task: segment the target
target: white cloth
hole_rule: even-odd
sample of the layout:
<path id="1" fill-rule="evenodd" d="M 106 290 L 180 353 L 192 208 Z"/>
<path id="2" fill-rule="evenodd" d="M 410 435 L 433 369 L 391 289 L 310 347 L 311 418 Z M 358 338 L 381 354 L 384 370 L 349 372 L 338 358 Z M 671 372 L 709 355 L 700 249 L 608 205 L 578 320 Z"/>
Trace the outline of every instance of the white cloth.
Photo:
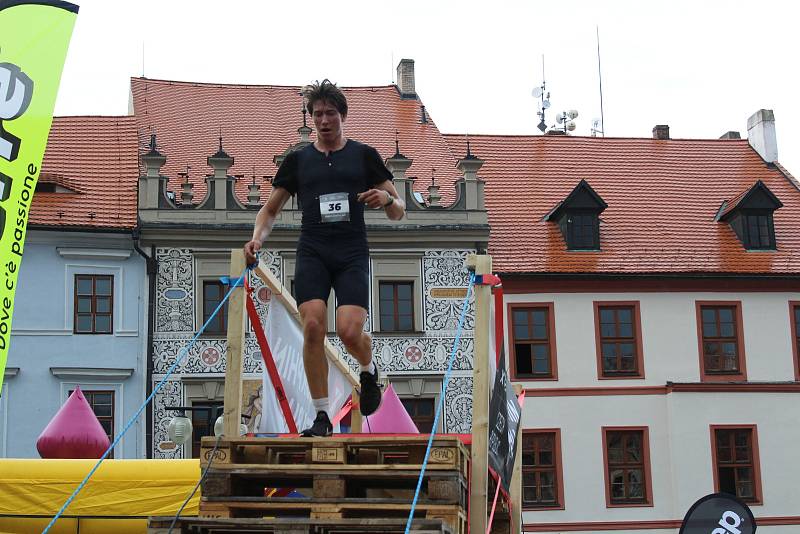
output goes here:
<path id="1" fill-rule="evenodd" d="M 270 304 L 270 308 L 264 328 L 267 339 L 287 396 L 298 431 L 310 427 L 316 415 L 309 390 L 303 364 L 303 337 L 301 328 L 278 298 L 272 298 Z M 263 411 L 259 429 L 259 433 L 287 433 L 288 429 L 270 378 L 264 365 L 263 376 Z M 335 415 L 341 408 L 352 391 L 347 379 L 341 371 L 333 365 L 329 363 L 328 384 L 330 406 Z"/>

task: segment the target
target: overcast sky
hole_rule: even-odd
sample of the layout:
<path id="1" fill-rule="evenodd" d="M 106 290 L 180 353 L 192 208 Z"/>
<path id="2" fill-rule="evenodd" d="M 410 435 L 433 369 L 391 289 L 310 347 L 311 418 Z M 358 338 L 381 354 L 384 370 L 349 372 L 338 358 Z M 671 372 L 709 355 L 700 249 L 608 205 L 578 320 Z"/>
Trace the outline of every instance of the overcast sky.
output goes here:
<path id="1" fill-rule="evenodd" d="M 343 86 L 392 84 L 396 64 L 402 57 L 415 59 L 417 91 L 440 130 L 446 133 L 538 134 L 537 102 L 530 91 L 542 83 L 542 54 L 545 58 L 546 85 L 551 94 L 547 123 L 554 124 L 557 111 L 578 109 L 576 135 L 589 135 L 592 119 L 600 117 L 596 31 L 599 26 L 606 136 L 650 137 L 654 124 L 669 124 L 672 138 L 716 138 L 728 130 L 737 130 L 746 138 L 746 119 L 761 107 L 775 111 L 780 161 L 800 177 L 800 66 L 796 9 L 787 1 L 540 1 L 336 1 L 157 1 L 77 0 L 80 8 L 56 106 L 56 115 L 127 114 L 130 76 L 204 82 L 299 85 L 327 77 Z"/>

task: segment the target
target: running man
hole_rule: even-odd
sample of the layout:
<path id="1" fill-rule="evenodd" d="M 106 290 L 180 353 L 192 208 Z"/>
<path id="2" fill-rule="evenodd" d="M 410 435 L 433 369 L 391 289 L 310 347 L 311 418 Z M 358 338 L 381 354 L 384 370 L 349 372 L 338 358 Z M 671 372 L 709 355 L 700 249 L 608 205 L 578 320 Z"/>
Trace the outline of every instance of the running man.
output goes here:
<path id="1" fill-rule="evenodd" d="M 323 346 L 327 331 L 327 302 L 332 286 L 336 296 L 336 332 L 348 351 L 360 363 L 360 411 L 367 416 L 375 412 L 381 403 L 379 372 L 372 355 L 372 339 L 364 330 L 369 300 L 369 253 L 364 216 L 365 206 L 373 209 L 382 208 L 389 219 L 398 220 L 405 215 L 405 207 L 392 182 L 392 176 L 375 148 L 345 137 L 343 128 L 348 110 L 346 98 L 338 87 L 327 79 L 304 88 L 307 109 L 313 118 L 317 138 L 314 143 L 287 155 L 272 182 L 273 188 L 268 200 L 257 214 L 252 239 L 243 246 L 247 265 L 257 262 L 256 255 L 269 235 L 275 220 L 288 199 L 296 194 L 302 210 L 301 232 L 297 247 L 295 275 L 295 295 L 303 325 L 304 342 L 303 353 L 305 370 L 316 417 L 311 427 L 302 431 L 303 436 L 329 436 L 332 432 L 328 394 L 328 365 Z"/>

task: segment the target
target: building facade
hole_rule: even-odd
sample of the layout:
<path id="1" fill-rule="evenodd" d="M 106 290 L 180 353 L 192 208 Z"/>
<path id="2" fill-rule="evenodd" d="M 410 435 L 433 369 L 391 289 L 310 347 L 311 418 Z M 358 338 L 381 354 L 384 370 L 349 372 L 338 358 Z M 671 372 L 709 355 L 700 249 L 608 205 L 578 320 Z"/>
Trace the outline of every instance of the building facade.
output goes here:
<path id="1" fill-rule="evenodd" d="M 654 127 L 652 139 L 586 138 L 567 136 L 474 136 L 471 147 L 487 161 L 480 174 L 486 181 L 494 268 L 504 281 L 506 313 L 506 352 L 512 379 L 526 389 L 526 404 L 522 419 L 523 519 L 525 532 L 575 532 L 676 533 L 689 507 L 702 496 L 719 491 L 733 494 L 751 505 L 761 532 L 794 533 L 800 523 L 791 481 L 800 474 L 787 444 L 799 438 L 798 323 L 800 193 L 797 181 L 775 159 L 773 113 L 762 110 L 749 119 L 748 141 L 730 133 L 717 140 L 670 139 L 667 126 Z M 448 136 L 456 151 L 463 147 L 461 138 Z"/>
<path id="2" fill-rule="evenodd" d="M 231 249 L 240 249 L 250 237 L 256 213 L 270 192 L 270 180 L 285 155 L 312 142 L 312 131 L 307 126 L 298 87 L 238 86 L 132 79 L 132 106 L 141 134 L 141 159 L 138 214 L 141 245 L 151 251 L 154 275 L 151 279 L 153 300 L 151 388 L 156 386 L 208 318 L 227 289 L 218 281 L 229 274 Z M 449 356 L 455 343 L 460 307 L 465 296 L 468 277 L 465 261 L 468 253 L 487 249 L 489 234 L 482 181 L 476 176 L 482 162 L 465 151 L 463 158 L 454 157 L 413 90 L 413 65 L 401 63 L 400 69 L 412 69 L 404 87 L 344 88 L 350 111 L 345 124 L 346 136 L 376 146 L 393 174 L 395 186 L 408 207 L 403 221 L 389 221 L 381 210 L 365 213 L 370 249 L 370 315 L 364 329 L 372 333 L 379 367 L 423 430 L 430 430 Z M 214 319 L 154 398 L 151 425 L 154 457 L 185 457 L 198 454 L 199 436 L 211 432 L 211 409 L 194 410 L 195 442 L 178 448 L 168 439 L 167 428 L 174 406 L 220 406 L 223 399 L 227 326 L 224 319 Z M 438 431 L 463 433 L 471 430 L 472 359 L 474 310 L 470 309 L 459 345 Z M 288 289 L 301 282 L 294 279 L 295 248 L 300 229 L 301 212 L 294 197 L 285 206 L 261 256 Z M 251 413 L 259 402 L 262 362 L 257 342 L 248 323 L 243 356 L 243 413 Z M 356 371 L 357 363 L 347 355 L 335 334 L 334 294 L 329 301 L 330 339 Z M 259 290 L 260 280 L 250 277 L 260 316 L 267 314 L 269 293 Z M 224 114 L 216 113 L 211 102 L 226 102 L 232 107 Z M 421 182 L 426 183 L 426 198 L 419 193 Z M 410 173 L 427 174 L 422 181 Z"/>
<path id="3" fill-rule="evenodd" d="M 19 277 L 8 364 L 0 408 L 0 451 L 4 457 L 37 457 L 36 439 L 71 393 L 79 385 L 112 441 L 144 401 L 146 301 L 141 298 L 146 285 L 145 262 L 135 249 L 132 234 L 135 224 L 136 133 L 133 120 L 128 117 L 67 117 L 55 118 L 34 198 Z M 143 427 L 137 423 L 121 440 L 112 454 L 116 458 L 139 458 L 144 454 Z"/>

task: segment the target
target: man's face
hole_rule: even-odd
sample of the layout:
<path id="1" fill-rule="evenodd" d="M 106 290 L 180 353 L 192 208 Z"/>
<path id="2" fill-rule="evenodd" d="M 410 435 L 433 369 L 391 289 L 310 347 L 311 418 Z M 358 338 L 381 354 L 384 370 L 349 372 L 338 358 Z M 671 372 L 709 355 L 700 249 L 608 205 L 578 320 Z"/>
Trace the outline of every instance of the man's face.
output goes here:
<path id="1" fill-rule="evenodd" d="M 345 119 L 334 106 L 324 101 L 318 101 L 314 103 L 312 114 L 318 138 L 325 142 L 332 142 L 342 135 L 342 124 Z"/>

